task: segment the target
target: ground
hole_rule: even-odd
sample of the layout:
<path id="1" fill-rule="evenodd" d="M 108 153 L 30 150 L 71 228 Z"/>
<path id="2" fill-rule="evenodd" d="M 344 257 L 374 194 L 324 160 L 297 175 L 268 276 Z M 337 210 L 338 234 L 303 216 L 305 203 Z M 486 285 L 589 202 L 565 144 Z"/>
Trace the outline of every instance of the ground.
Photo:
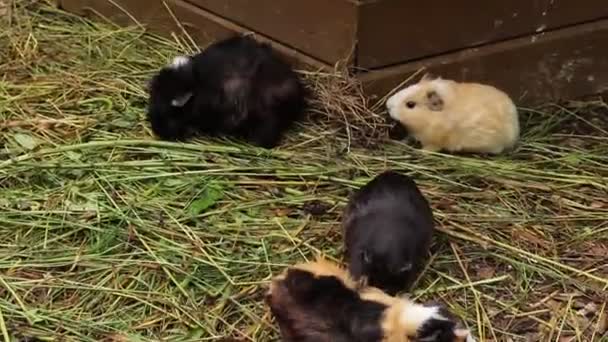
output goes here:
<path id="1" fill-rule="evenodd" d="M 5 340 L 90 341 L 202 341 L 231 336 L 246 341 L 277 341 L 277 330 L 262 300 L 269 279 L 288 265 L 320 253 L 341 262 L 340 215 L 351 192 L 385 169 L 396 169 L 414 177 L 434 208 L 438 227 L 429 264 L 412 294 L 417 301 L 442 301 L 483 341 L 594 341 L 607 340 L 608 236 L 608 106 L 600 100 L 522 110 L 523 138 L 514 151 L 497 157 L 424 153 L 406 140 L 389 140 L 382 107 L 366 104 L 354 82 L 337 74 L 306 74 L 317 96 L 311 117 L 290 132 L 282 146 L 270 152 L 226 139 L 203 139 L 186 144 L 155 141 L 145 121 L 146 83 L 152 73 L 179 53 L 191 51 L 186 43 L 143 34 L 140 28 L 123 28 L 87 21 L 32 1 L 19 0 L 13 8 L 1 7 L 0 37 L 0 334 Z"/>

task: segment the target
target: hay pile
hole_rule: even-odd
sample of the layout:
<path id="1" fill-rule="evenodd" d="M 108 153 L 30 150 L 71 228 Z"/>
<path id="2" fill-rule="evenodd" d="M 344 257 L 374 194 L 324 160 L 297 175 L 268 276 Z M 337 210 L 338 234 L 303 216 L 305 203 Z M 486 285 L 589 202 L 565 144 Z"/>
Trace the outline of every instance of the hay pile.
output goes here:
<path id="1" fill-rule="evenodd" d="M 4 340 L 31 337 L 49 341 L 199 341 L 231 336 L 248 341 L 270 341 L 279 336 L 261 299 L 268 280 L 285 266 L 320 252 L 339 260 L 341 243 L 338 221 L 348 193 L 388 167 L 413 175 L 434 206 L 441 230 L 434 245 L 432 263 L 418 283 L 415 297 L 420 300 L 439 300 L 463 317 L 481 340 L 503 340 L 598 341 L 606 326 L 608 275 L 608 142 L 607 105 L 602 102 L 574 103 L 569 106 L 527 111 L 522 116 L 524 140 L 513 154 L 491 158 L 427 154 L 398 141 L 381 141 L 386 135 L 381 112 L 369 110 L 352 82 L 337 75 L 308 74 L 308 78 L 319 97 L 314 110 L 315 123 L 301 124 L 278 150 L 266 151 L 228 140 L 204 140 L 183 145 L 153 140 L 144 121 L 145 84 L 151 74 L 179 52 L 188 52 L 188 45 L 143 34 L 138 28 L 122 28 L 86 21 L 33 1 L 20 1 L 0 21 L 0 333 Z"/>

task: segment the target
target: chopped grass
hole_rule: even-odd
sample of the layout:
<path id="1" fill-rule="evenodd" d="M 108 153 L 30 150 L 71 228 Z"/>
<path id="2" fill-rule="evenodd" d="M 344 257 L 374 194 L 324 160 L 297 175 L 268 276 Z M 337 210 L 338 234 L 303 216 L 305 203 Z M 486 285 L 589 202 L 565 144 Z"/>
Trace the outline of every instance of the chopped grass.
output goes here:
<path id="1" fill-rule="evenodd" d="M 5 341 L 28 337 L 48 341 L 202 341 L 233 337 L 248 341 L 274 341 L 279 336 L 262 298 L 267 284 L 284 267 L 320 253 L 341 261 L 340 215 L 350 192 L 386 168 L 397 169 L 414 176 L 435 209 L 439 230 L 434 243 L 432 261 L 419 280 L 414 296 L 419 301 L 442 301 L 463 319 L 481 340 L 600 341 L 606 330 L 608 274 L 608 107 L 603 101 L 579 102 L 522 111 L 524 138 L 513 153 L 491 158 L 422 152 L 406 142 L 389 140 L 381 108 L 367 105 L 354 81 L 337 74 L 305 73 L 317 96 L 311 120 L 298 126 L 280 148 L 268 152 L 230 139 L 204 139 L 186 144 L 156 141 L 145 124 L 145 85 L 151 74 L 176 54 L 190 51 L 187 44 L 146 34 L 139 27 L 122 28 L 78 18 L 35 1 L 20 1 L 0 21 L 0 335 Z"/>

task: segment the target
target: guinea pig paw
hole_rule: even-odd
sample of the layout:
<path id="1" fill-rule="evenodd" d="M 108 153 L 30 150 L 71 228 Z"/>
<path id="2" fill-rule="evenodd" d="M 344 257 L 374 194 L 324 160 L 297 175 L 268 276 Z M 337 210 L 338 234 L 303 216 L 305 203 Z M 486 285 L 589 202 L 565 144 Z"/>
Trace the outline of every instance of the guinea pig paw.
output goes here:
<path id="1" fill-rule="evenodd" d="M 190 62 L 190 59 L 188 57 L 184 56 L 178 56 L 174 58 L 170 66 L 175 69 L 177 69 L 186 65 Z"/>
<path id="2" fill-rule="evenodd" d="M 436 153 L 436 152 L 440 152 L 442 148 L 441 147 L 429 144 L 425 144 L 427 145 L 423 145 L 422 148 L 424 151 Z"/>

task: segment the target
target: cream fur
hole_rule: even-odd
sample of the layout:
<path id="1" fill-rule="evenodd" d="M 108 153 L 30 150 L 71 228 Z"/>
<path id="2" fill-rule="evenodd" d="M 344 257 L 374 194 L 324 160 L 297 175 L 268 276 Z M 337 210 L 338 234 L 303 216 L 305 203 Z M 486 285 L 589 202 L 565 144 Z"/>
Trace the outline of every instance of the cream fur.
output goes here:
<path id="1" fill-rule="evenodd" d="M 465 152 L 499 154 L 506 150 L 514 147 L 520 135 L 520 129 L 517 108 L 513 102 L 506 93 L 492 86 L 476 83 L 459 83 L 454 81 L 439 78 L 431 80 L 425 77 L 420 82 L 402 89 L 387 99 L 386 104 L 390 117 L 402 123 L 422 145 L 423 149 L 434 151 L 445 150 L 449 152 Z M 443 110 L 435 111 L 428 108 L 426 95 L 428 91 L 435 91 L 443 101 Z M 416 103 L 415 108 L 411 109 L 406 106 L 407 101 L 412 101 Z"/>
<path id="2" fill-rule="evenodd" d="M 408 331 L 415 331 L 426 322 L 432 319 L 440 320 L 444 321 L 449 319 L 440 315 L 438 307 L 429 306 L 429 307 L 420 305 L 413 303 L 408 304 L 410 305 L 404 305 L 401 311 L 400 319 L 403 325 L 406 326 Z"/>
<path id="3" fill-rule="evenodd" d="M 356 289 L 356 283 L 350 276 L 347 270 L 339 265 L 321 257 L 317 257 L 315 261 L 303 263 L 295 265 L 294 269 L 295 268 L 307 271 L 312 273 L 318 276 L 334 276 L 341 280 L 346 286 L 352 289 Z"/>

